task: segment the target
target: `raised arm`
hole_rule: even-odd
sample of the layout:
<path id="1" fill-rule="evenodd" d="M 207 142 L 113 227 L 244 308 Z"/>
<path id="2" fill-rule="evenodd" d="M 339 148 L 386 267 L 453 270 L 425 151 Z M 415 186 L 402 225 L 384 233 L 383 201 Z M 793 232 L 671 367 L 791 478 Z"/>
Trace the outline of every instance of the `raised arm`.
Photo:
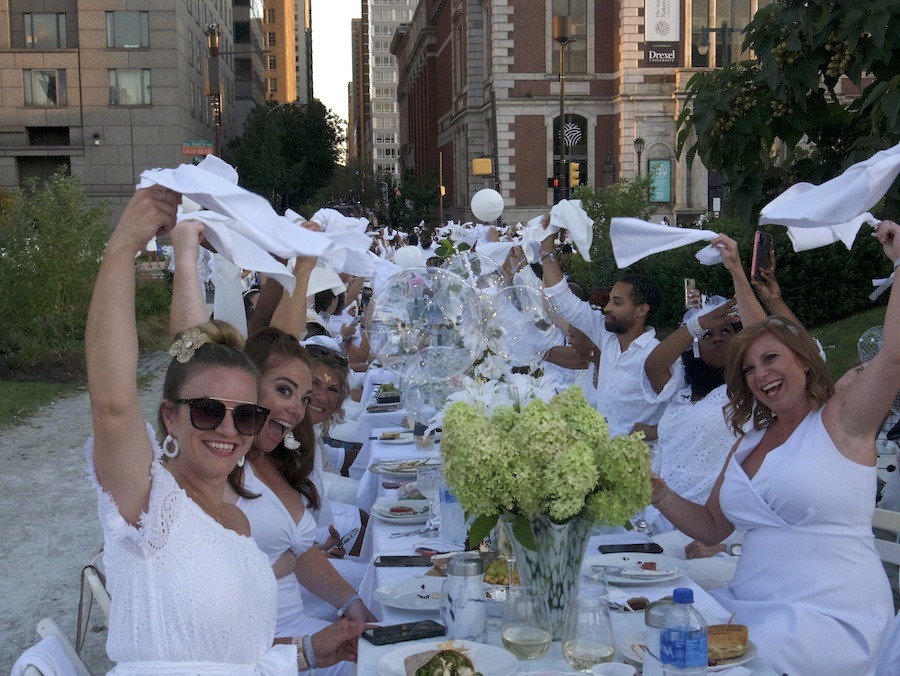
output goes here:
<path id="1" fill-rule="evenodd" d="M 180 195 L 158 185 L 137 191 L 128 204 L 110 239 L 98 274 L 87 322 L 85 348 L 94 437 L 94 467 L 100 484 L 111 494 L 123 518 L 132 525 L 138 524 L 140 514 L 147 509 L 150 489 L 149 468 L 152 459 L 152 452 L 143 421 L 136 381 L 138 343 L 134 308 L 135 292 L 135 274 L 134 255 L 151 237 L 169 232 L 174 225 Z"/>
<path id="2" fill-rule="evenodd" d="M 316 267 L 317 257 L 297 257 L 294 272 L 296 283 L 293 295 L 282 294 L 282 298 L 272 317 L 270 325 L 280 329 L 291 335 L 301 339 L 306 335 L 307 307 L 307 291 L 309 279 L 312 271 Z"/>
<path id="3" fill-rule="evenodd" d="M 720 250 L 723 260 L 723 265 L 731 275 L 741 321 L 745 325 L 765 320 L 766 314 L 755 294 L 745 273 L 742 265 L 736 241 L 725 235 L 719 235 L 710 242 L 710 246 L 715 246 Z"/>
<path id="4" fill-rule="evenodd" d="M 170 311 L 170 333 L 174 335 L 188 328 L 205 322 L 209 319 L 203 289 L 196 269 L 200 253 L 200 245 L 204 237 L 204 224 L 195 220 L 185 220 L 176 224 L 171 233 L 175 259 L 172 294 L 172 303 Z"/>
<path id="5" fill-rule="evenodd" d="M 823 413 L 823 418 L 830 435 L 844 455 L 859 463 L 873 465 L 877 459 L 874 438 L 890 408 L 900 386 L 900 292 L 895 281 L 887 307 L 883 327 L 883 342 L 880 350 L 866 367 L 845 387 L 840 388 L 827 404 Z M 876 234 L 883 247 L 884 254 L 894 267 L 895 275 L 900 263 L 900 226 L 892 221 L 882 221 L 878 226 Z"/>
<path id="6" fill-rule="evenodd" d="M 752 284 L 761 300 L 772 314 L 785 318 L 799 326 L 804 326 L 792 312 L 784 300 L 780 286 L 775 275 L 776 262 L 774 248 L 770 252 L 770 267 L 766 269 L 760 269 L 760 275 L 763 281 L 753 281 Z"/>

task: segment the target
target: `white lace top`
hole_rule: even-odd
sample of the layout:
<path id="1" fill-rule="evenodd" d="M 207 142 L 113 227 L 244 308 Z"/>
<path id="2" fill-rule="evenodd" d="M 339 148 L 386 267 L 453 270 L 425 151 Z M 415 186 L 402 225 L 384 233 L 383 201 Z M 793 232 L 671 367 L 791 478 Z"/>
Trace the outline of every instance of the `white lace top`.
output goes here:
<path id="1" fill-rule="evenodd" d="M 86 449 L 90 478 L 98 491 L 98 510 L 104 534 L 104 563 L 111 603 L 107 653 L 118 665 L 112 673 L 211 674 L 296 674 L 296 648 L 291 645 L 272 646 L 275 626 L 276 584 L 267 559 L 252 540 L 223 527 L 191 500 L 159 460 L 160 452 L 151 426 L 147 426 L 155 457 L 150 467 L 151 487 L 148 511 L 141 516 L 139 528 L 125 522 L 111 496 L 98 484 L 93 462 L 93 438 L 89 439 Z"/>

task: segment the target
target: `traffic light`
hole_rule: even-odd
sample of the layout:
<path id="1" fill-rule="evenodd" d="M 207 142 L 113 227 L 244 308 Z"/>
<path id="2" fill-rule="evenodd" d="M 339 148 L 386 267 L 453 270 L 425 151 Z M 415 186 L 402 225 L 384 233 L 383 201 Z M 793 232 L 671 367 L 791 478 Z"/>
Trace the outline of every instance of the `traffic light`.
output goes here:
<path id="1" fill-rule="evenodd" d="M 568 169 L 569 187 L 574 188 L 580 185 L 581 180 L 580 163 L 576 162 L 568 162 Z"/>
<path id="2" fill-rule="evenodd" d="M 548 179 L 548 188 L 557 189 L 560 187 L 560 180 L 558 176 L 554 176 L 549 178 Z"/>

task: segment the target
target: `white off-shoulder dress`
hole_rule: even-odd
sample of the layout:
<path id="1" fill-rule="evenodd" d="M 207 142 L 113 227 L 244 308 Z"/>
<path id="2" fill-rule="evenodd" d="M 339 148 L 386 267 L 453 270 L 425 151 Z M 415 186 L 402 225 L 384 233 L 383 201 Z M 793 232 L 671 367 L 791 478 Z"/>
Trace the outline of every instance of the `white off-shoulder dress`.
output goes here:
<path id="1" fill-rule="evenodd" d="M 137 528 L 124 521 L 113 499 L 98 483 L 93 462 L 93 439 L 89 439 L 86 449 L 90 478 L 98 492 L 98 511 L 104 534 L 104 563 L 111 603 L 107 653 L 117 665 L 110 674 L 226 674 L 238 676 L 257 674 L 297 674 L 297 657 L 294 645 L 273 645 L 276 613 L 276 583 L 267 559 L 253 540 L 223 527 L 191 500 L 159 460 L 160 452 L 151 427 L 147 426 L 155 456 L 150 468 L 151 489 L 148 509 Z"/>
<path id="2" fill-rule="evenodd" d="M 892 594 L 874 542 L 871 524 L 875 502 L 876 468 L 853 462 L 840 453 L 823 425 L 821 411 L 812 411 L 783 445 L 769 452 L 752 480 L 740 465 L 760 441 L 765 430 L 756 430 L 745 436 L 727 467 L 720 495 L 721 509 L 735 527 L 746 532 L 740 559 L 731 587 L 711 592 L 727 610 L 735 612 L 734 622 L 748 625 L 750 639 L 758 646 L 760 655 L 778 673 L 799 676 L 810 674 L 863 676 L 873 673 L 879 644 L 893 615 Z"/>

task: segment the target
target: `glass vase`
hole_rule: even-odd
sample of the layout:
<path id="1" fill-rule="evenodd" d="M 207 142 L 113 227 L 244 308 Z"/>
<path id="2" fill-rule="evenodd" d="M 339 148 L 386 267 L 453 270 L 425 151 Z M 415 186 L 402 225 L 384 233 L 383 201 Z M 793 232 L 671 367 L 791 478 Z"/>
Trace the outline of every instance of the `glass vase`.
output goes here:
<path id="1" fill-rule="evenodd" d="M 593 525 L 587 521 L 576 517 L 565 523 L 555 523 L 548 516 L 528 517 L 537 546 L 537 550 L 528 549 L 518 541 L 508 520 L 501 516 L 513 546 L 522 585 L 541 588 L 547 595 L 550 612 L 550 621 L 554 639 L 561 639 L 567 606 L 577 595 L 580 572 Z"/>

